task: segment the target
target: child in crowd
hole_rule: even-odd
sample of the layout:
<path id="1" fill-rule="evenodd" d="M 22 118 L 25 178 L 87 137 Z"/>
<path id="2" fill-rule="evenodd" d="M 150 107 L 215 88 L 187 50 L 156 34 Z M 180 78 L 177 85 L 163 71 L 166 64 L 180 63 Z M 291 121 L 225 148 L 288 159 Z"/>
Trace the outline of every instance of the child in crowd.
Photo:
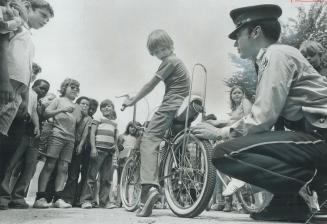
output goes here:
<path id="1" fill-rule="evenodd" d="M 137 141 L 139 134 L 137 127 L 142 127 L 141 123 L 137 122 L 133 123 L 134 122 L 130 121 L 127 126 L 125 131 L 124 134 L 120 135 L 118 141 L 118 150 L 119 148 L 118 157 L 118 170 L 117 168 L 118 184 L 117 190 L 119 193 L 119 186 L 121 178 L 122 171 L 125 164 L 130 154 L 131 150 L 132 150 L 136 149 Z M 120 195 L 118 192 L 117 204 L 120 208 L 121 206 L 121 202 Z"/>
<path id="2" fill-rule="evenodd" d="M 97 100 L 90 98 L 89 114 L 89 115 L 92 119 L 97 110 L 99 104 Z"/>
<path id="3" fill-rule="evenodd" d="M 323 76 L 327 77 L 327 70 L 326 66 L 324 69 L 324 60 L 326 60 L 326 50 L 319 42 L 310 40 L 306 40 L 300 45 L 300 49 L 299 49 L 302 54 L 317 71 Z"/>
<path id="4" fill-rule="evenodd" d="M 29 184 L 35 172 L 37 161 L 38 152 L 37 147 L 38 139 L 40 132 L 39 123 L 39 119 L 37 111 L 37 103 L 40 98 L 44 97 L 49 89 L 50 85 L 46 80 L 36 80 L 33 85 L 31 90 L 29 92 L 28 113 L 30 116 L 30 120 L 25 123 L 25 132 L 21 141 L 11 160 L 6 170 L 6 174 L 0 185 L 0 198 L 3 206 L 3 201 L 7 200 L 9 202 L 9 207 L 14 208 L 27 208 L 29 207 L 25 200 L 26 195 Z M 10 187 L 10 179 L 11 181 L 14 169 L 18 175 L 17 180 L 14 184 L 14 186 Z M 10 188 L 12 190 L 10 193 Z"/>
<path id="5" fill-rule="evenodd" d="M 27 11 L 24 6 L 19 0 L 17 1 L 9 1 L 2 0 L 0 3 L 0 106 L 8 103 L 14 100 L 15 93 L 13 88 L 16 83 L 11 83 L 11 77 L 8 70 L 8 61 L 7 59 L 9 47 L 9 36 L 12 36 L 14 31 L 18 31 L 25 21 L 27 20 L 26 15 Z"/>
<path id="6" fill-rule="evenodd" d="M 102 116 L 95 117 L 92 123 L 90 135 L 91 150 L 90 155 L 91 159 L 89 165 L 86 182 L 83 188 L 80 200 L 82 208 L 92 208 L 92 203 L 96 203 L 94 192 L 94 188 L 97 180 L 97 176 L 99 173 L 100 177 L 99 202 L 101 207 L 109 208 L 111 206 L 109 196 L 112 178 L 112 164 L 113 156 L 116 150 L 117 132 L 117 125 L 114 121 L 116 118 L 116 113 L 114 107 L 114 105 L 111 100 L 106 99 L 100 103 L 100 109 Z"/>
<path id="7" fill-rule="evenodd" d="M 76 127 L 81 118 L 81 108 L 73 103 L 79 92 L 79 82 L 76 80 L 68 78 L 62 83 L 60 89 L 61 97 L 54 100 L 45 110 L 45 118 L 53 117 L 54 121 L 53 124 L 53 128 L 49 138 L 47 150 L 47 158 L 44 166 L 39 176 L 38 189 L 35 202 L 33 206 L 36 208 L 47 208 L 51 206 L 46 200 L 48 196 L 46 190 L 47 185 L 50 177 L 56 166 L 57 168 L 55 183 L 54 207 L 59 208 L 68 208 L 72 206 L 62 200 L 62 193 L 67 177 L 68 165 L 71 161 L 73 151 L 74 147 Z"/>
<path id="8" fill-rule="evenodd" d="M 19 13 L 19 14 L 24 21 L 22 26 L 14 32 L 9 34 L 5 40 L 5 47 L 3 48 L 3 42 L 1 54 L 5 54 L 1 59 L 1 72 L 0 103 L 0 175 L 1 181 L 4 175 L 4 172 L 11 157 L 13 152 L 5 152 L 6 148 L 2 145 L 4 137 L 8 134 L 8 131 L 17 113 L 19 106 L 21 109 L 23 114 L 27 114 L 28 94 L 28 87 L 30 82 L 32 67 L 32 63 L 34 55 L 34 46 L 31 37 L 30 28 L 39 29 L 45 25 L 53 15 L 53 9 L 45 0 L 29 0 L 23 2 L 24 6 L 18 3 L 12 5 Z M 17 129 L 13 129 L 11 135 L 16 135 Z M 5 202 L 3 207 L 6 209 L 7 207 Z"/>
<path id="9" fill-rule="evenodd" d="M 24 20 L 23 25 L 19 28 L 18 32 L 14 32 L 10 38 L 5 58 L 7 59 L 7 66 L 10 82 L 7 82 L 7 88 L 13 88 L 13 101 L 9 103 L 0 105 L 0 132 L 2 135 L 6 135 L 11 123 L 14 118 L 21 103 L 27 108 L 28 91 L 27 91 L 31 77 L 32 71 L 32 63 L 34 55 L 34 46 L 31 37 L 30 28 L 39 29 L 45 25 L 53 15 L 53 9 L 45 0 L 29 0 L 23 2 L 25 7 L 21 7 L 19 4 L 15 9 L 19 8 L 19 14 Z"/>
<path id="10" fill-rule="evenodd" d="M 127 106 L 132 106 L 154 89 L 160 81 L 163 81 L 165 85 L 165 93 L 162 104 L 153 116 L 145 132 L 141 141 L 140 151 L 141 153 L 141 168 L 140 172 L 142 188 L 141 193 L 141 201 L 140 206 L 137 212 L 137 216 L 145 217 L 152 215 L 152 209 L 159 196 L 158 187 L 159 187 L 158 178 L 158 148 L 166 131 L 172 124 L 176 112 L 189 92 L 190 84 L 189 74 L 185 65 L 174 53 L 174 46 L 173 41 L 166 31 L 162 30 L 155 30 L 148 36 L 147 46 L 150 54 L 162 61 L 157 72 L 147 84 L 145 84 L 135 97 L 125 100 L 124 105 Z"/>
<path id="11" fill-rule="evenodd" d="M 221 127 L 228 125 L 230 125 L 234 123 L 251 112 L 252 104 L 250 100 L 246 98 L 246 93 L 244 88 L 240 86 L 232 86 L 230 93 L 230 101 L 231 111 L 227 120 L 209 120 L 206 122 L 213 124 L 214 126 Z M 217 185 L 216 189 L 218 198 L 220 198 L 221 192 L 224 197 L 226 201 L 224 207 L 220 204 L 214 206 L 216 210 L 222 210 L 229 213 L 232 209 L 232 199 L 231 195 L 234 193 L 245 184 L 245 182 L 232 178 L 225 189 L 222 193 L 222 182 L 218 179 Z"/>
<path id="12" fill-rule="evenodd" d="M 64 201 L 74 206 L 79 205 L 79 200 L 81 192 L 78 186 L 78 181 L 81 174 L 81 183 L 85 182 L 86 177 L 86 173 L 81 172 L 83 166 L 86 166 L 83 162 L 83 152 L 85 149 L 85 145 L 87 136 L 89 136 L 89 127 L 91 126 L 92 118 L 88 116 L 89 110 L 89 98 L 85 97 L 80 97 L 75 101 L 81 107 L 82 111 L 82 119 L 78 124 L 76 129 L 75 142 L 74 150 L 71 164 L 69 165 L 67 181 L 63 193 L 63 197 Z"/>

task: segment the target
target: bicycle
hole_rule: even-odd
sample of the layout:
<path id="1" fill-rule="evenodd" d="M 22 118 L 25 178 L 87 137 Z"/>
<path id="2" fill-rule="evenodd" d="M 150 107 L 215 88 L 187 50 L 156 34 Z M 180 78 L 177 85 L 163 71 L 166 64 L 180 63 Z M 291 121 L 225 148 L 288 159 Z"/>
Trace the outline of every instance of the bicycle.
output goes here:
<path id="1" fill-rule="evenodd" d="M 198 68 L 203 72 L 205 78 L 204 87 L 206 93 L 206 68 L 201 64 L 195 64 L 193 68 L 191 86 L 189 94 L 180 108 L 177 112 L 173 125 L 167 132 L 166 136 L 163 139 L 164 145 L 162 151 L 162 155 L 159 166 L 159 184 L 164 189 L 164 193 L 168 204 L 173 213 L 180 217 L 191 218 L 197 216 L 203 212 L 209 202 L 215 186 L 215 169 L 211 161 L 212 147 L 209 141 L 195 137 L 190 130 L 191 123 L 197 118 L 199 114 L 202 114 L 202 119 L 205 115 L 205 96 L 201 97 L 192 94 L 192 88 L 195 70 Z M 140 184 L 140 154 L 138 150 L 134 150 L 123 168 L 121 180 L 121 195 L 123 206 L 129 211 L 135 211 L 138 207 L 140 200 L 141 185 Z"/>

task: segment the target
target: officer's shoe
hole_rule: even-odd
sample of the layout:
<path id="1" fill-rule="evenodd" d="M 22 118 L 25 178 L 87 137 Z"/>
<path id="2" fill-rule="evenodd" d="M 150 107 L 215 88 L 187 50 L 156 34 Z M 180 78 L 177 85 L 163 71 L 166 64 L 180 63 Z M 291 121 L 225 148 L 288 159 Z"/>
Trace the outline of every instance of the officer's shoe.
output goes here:
<path id="1" fill-rule="evenodd" d="M 318 200 L 320 208 L 320 210 L 314 213 L 313 219 L 316 220 L 321 220 L 326 221 L 327 219 L 327 177 L 324 172 L 324 175 L 319 175 L 319 171 L 318 173 L 313 180 L 311 184 L 310 184 L 313 190 L 317 190 L 316 191 L 318 195 Z"/>
<path id="2" fill-rule="evenodd" d="M 327 221 L 327 189 L 326 192 L 318 192 L 318 199 L 320 207 L 320 210 L 314 213 L 314 215 L 313 219 L 316 220 L 322 220 Z"/>

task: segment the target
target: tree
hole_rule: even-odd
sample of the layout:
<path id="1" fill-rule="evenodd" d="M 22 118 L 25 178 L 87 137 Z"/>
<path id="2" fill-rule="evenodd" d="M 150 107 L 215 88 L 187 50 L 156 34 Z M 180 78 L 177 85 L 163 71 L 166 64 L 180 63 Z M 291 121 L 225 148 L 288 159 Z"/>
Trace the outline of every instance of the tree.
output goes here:
<path id="1" fill-rule="evenodd" d="M 281 35 L 280 42 L 286 44 L 299 48 L 301 43 L 306 40 L 314 40 L 320 42 L 327 49 L 327 38 L 326 34 L 327 30 L 327 2 L 317 2 L 313 3 L 307 11 L 302 7 L 298 7 L 298 12 L 297 19 L 289 18 L 288 23 L 282 24 L 282 31 L 283 31 Z"/>
<path id="2" fill-rule="evenodd" d="M 254 63 L 249 60 L 242 59 L 238 56 L 234 54 L 229 54 L 229 58 L 230 57 L 232 62 L 235 66 L 237 70 L 233 73 L 232 77 L 225 80 L 224 81 L 226 86 L 230 87 L 231 88 L 236 85 L 241 87 L 245 90 L 245 94 L 249 100 L 253 100 L 255 94 L 256 84 L 256 72 L 253 64 Z"/>

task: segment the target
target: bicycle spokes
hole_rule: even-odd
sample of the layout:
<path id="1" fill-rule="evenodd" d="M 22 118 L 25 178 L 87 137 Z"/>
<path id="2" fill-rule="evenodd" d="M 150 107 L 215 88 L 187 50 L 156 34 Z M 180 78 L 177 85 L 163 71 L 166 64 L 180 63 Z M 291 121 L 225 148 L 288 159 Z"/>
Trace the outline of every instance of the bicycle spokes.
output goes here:
<path id="1" fill-rule="evenodd" d="M 189 141 L 186 146 L 187 147 L 182 147 L 183 143 L 177 145 L 174 151 L 173 155 L 174 159 L 171 159 L 171 169 L 169 174 L 171 182 L 172 190 L 174 193 L 175 200 L 183 207 L 188 207 L 194 204 L 197 199 L 201 193 L 204 185 L 205 177 L 205 167 L 203 163 L 203 151 L 200 146 L 191 141 Z"/>

